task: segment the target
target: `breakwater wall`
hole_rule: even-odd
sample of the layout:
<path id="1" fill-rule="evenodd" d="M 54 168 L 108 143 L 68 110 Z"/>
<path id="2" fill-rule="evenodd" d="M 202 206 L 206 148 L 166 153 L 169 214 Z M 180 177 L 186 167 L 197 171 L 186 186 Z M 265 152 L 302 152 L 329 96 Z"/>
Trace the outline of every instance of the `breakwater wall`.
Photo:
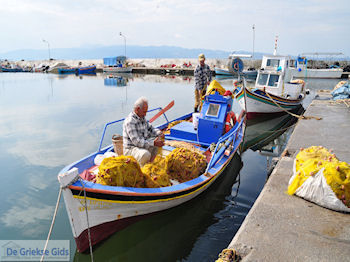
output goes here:
<path id="1" fill-rule="evenodd" d="M 198 63 L 197 58 L 140 58 L 138 59 L 134 58 L 132 59 L 128 59 L 128 64 L 133 66 L 133 73 L 152 74 L 161 74 L 170 73 L 186 75 L 192 75 L 194 69 Z M 54 60 L 32 60 L 24 61 L 26 60 L 16 61 L 1 61 L 1 64 L 8 64 L 17 65 L 23 68 L 34 68 L 44 66 L 48 66 L 52 69 L 62 66 L 68 66 L 73 67 L 82 66 L 86 66 L 94 64 L 97 68 L 97 72 L 101 72 L 104 66 L 103 59 L 93 59 L 71 60 L 56 59 Z M 350 61 L 333 61 L 313 60 L 309 60 L 308 67 L 317 68 L 329 68 L 330 65 L 337 64 L 346 72 L 350 72 Z M 212 70 L 215 68 L 228 69 L 229 59 L 221 59 L 209 58 L 205 60 Z M 261 59 L 243 59 L 245 70 L 252 68 L 259 69 L 261 65 Z M 293 66 L 294 62 L 292 59 L 291 63 Z M 56 73 L 57 69 L 51 72 Z"/>

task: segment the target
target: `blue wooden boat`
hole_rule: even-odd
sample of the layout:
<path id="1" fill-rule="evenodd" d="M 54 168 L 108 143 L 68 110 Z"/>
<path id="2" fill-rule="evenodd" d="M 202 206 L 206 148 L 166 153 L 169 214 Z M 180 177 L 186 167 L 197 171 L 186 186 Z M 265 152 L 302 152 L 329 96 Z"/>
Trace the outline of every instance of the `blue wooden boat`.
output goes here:
<path id="1" fill-rule="evenodd" d="M 24 70 L 22 68 L 18 67 L 14 68 L 10 68 L 4 67 L 2 65 L 1 70 L 3 72 L 24 72 Z"/>
<path id="2" fill-rule="evenodd" d="M 90 66 L 82 67 L 79 67 L 76 69 L 78 74 L 92 74 L 96 72 L 96 66 L 94 65 Z"/>
<path id="3" fill-rule="evenodd" d="M 77 72 L 77 68 L 65 67 L 61 68 L 58 68 L 58 73 L 61 74 L 75 74 Z"/>
<path id="4" fill-rule="evenodd" d="M 106 133 L 106 129 L 115 124 L 122 123 L 124 119 L 117 120 L 106 124 L 102 136 L 100 144 L 97 151 L 67 166 L 60 171 L 58 178 L 62 189 L 66 207 L 74 237 L 76 241 L 78 251 L 82 252 L 88 249 L 90 240 L 91 245 L 95 245 L 115 232 L 124 228 L 128 225 L 141 219 L 148 215 L 180 205 L 192 199 L 208 189 L 221 174 L 228 165 L 241 144 L 244 134 L 246 118 L 245 113 L 236 103 L 231 96 L 223 96 L 217 92 L 206 95 L 198 119 L 198 126 L 189 121 L 192 117 L 192 113 L 186 114 L 169 122 L 165 114 L 165 109 L 157 108 L 148 112 L 159 110 L 164 115 L 165 123 L 157 127 L 164 131 L 169 127 L 168 132 L 165 136 L 165 145 L 161 154 L 169 154 L 177 147 L 170 142 L 188 143 L 205 156 L 206 168 L 194 179 L 181 183 L 174 183 L 170 186 L 154 188 L 141 188 L 103 185 L 95 183 L 87 178 L 96 167 L 93 160 L 98 155 L 114 151 L 113 144 L 102 148 L 102 144 Z M 231 108 L 238 108 L 234 113 Z"/>

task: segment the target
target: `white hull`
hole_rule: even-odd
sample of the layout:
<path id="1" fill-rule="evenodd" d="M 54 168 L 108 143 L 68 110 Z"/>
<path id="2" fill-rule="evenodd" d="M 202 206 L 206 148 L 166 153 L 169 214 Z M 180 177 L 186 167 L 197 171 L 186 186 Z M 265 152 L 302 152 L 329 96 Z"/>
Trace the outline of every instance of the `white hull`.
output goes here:
<path id="1" fill-rule="evenodd" d="M 105 67 L 104 69 L 103 67 L 103 72 L 110 73 L 132 73 L 132 69 L 134 68 L 131 67 Z"/>
<path id="2" fill-rule="evenodd" d="M 341 78 L 343 71 L 342 69 L 311 69 L 303 70 L 299 71 L 298 69 L 294 68 L 293 69 L 291 68 L 293 78 L 314 78 L 333 79 L 337 79 Z"/>
<path id="3" fill-rule="evenodd" d="M 193 193 L 177 198 L 165 201 L 146 201 L 138 203 L 130 201 L 130 203 L 119 201 L 105 200 L 99 199 L 87 198 L 87 205 L 90 229 L 101 224 L 127 218 L 148 214 L 164 210 L 177 206 L 192 199 L 207 189 L 218 176 L 215 176 L 212 181 Z M 65 203 L 72 229 L 73 234 L 75 238 L 79 237 L 82 232 L 88 228 L 85 207 L 85 199 L 83 194 L 78 197 L 73 195 L 71 189 L 65 189 L 63 192 Z"/>

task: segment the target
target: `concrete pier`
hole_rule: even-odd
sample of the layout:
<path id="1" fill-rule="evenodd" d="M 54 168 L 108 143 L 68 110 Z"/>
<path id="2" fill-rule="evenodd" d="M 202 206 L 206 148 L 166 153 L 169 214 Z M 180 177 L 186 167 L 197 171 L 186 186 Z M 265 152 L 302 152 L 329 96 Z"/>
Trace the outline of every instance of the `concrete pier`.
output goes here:
<path id="1" fill-rule="evenodd" d="M 286 155 L 281 157 L 264 188 L 230 244 L 228 248 L 234 248 L 241 257 L 242 261 L 350 261 L 350 214 L 341 213 L 324 208 L 295 196 L 286 195 L 288 183 L 293 171 L 293 162 L 301 147 L 306 148 L 313 145 L 320 145 L 333 150 L 339 160 L 350 163 L 349 137 L 350 131 L 350 109 L 347 104 L 324 99 L 322 96 L 320 100 L 314 100 L 303 115 L 308 116 L 322 117 L 322 120 L 311 119 L 299 120 L 286 148 Z"/>

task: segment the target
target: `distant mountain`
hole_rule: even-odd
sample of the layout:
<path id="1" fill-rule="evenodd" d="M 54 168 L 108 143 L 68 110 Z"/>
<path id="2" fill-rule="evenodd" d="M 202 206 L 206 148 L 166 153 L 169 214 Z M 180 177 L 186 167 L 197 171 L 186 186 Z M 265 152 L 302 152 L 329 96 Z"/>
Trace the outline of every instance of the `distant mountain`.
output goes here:
<path id="1" fill-rule="evenodd" d="M 199 49 L 190 49 L 172 46 L 137 46 L 127 46 L 126 53 L 129 58 L 196 58 L 200 53 L 204 53 L 207 58 L 227 58 L 231 52 L 221 50 Z M 92 47 L 70 48 L 56 48 L 50 50 L 50 57 L 56 59 L 66 59 L 70 60 L 89 59 L 100 59 L 104 57 L 124 55 L 125 51 L 124 45 L 119 45 L 115 46 L 104 46 Z M 43 49 L 39 50 L 35 49 L 22 49 L 4 53 L 0 53 L 0 60 L 8 59 L 9 60 L 40 60 L 47 59 L 49 55 L 48 53 L 48 49 Z M 263 53 L 255 53 L 255 58 L 258 59 L 262 57 Z M 236 53 L 245 54 L 250 54 L 250 52 L 242 51 L 236 51 Z"/>

